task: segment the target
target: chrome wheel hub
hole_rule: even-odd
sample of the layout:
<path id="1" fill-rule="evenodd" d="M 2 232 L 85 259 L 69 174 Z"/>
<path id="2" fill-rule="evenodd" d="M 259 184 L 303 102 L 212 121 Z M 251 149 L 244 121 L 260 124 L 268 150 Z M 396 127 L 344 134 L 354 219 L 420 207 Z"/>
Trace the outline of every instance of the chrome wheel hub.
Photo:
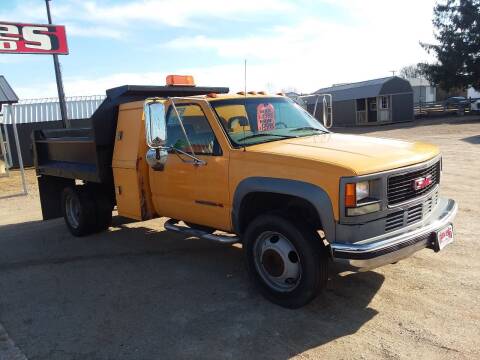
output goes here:
<path id="1" fill-rule="evenodd" d="M 263 233 L 256 239 L 254 247 L 254 260 L 257 271 L 264 281 L 273 289 L 284 292 L 291 291 L 297 287 L 301 276 L 301 266 L 299 257 L 297 251 L 290 241 L 280 233 L 268 231 Z"/>

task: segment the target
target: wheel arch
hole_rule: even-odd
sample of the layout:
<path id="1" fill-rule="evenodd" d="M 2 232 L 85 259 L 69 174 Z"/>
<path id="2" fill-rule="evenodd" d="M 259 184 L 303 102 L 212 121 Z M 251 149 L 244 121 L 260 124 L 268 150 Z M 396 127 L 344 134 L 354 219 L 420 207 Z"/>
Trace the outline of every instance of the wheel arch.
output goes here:
<path id="1" fill-rule="evenodd" d="M 334 241 L 335 237 L 335 224 L 332 204 L 330 198 L 325 190 L 318 186 L 308 183 L 296 180 L 265 177 L 250 177 L 241 181 L 237 187 L 234 194 L 232 208 L 232 220 L 234 229 L 236 233 L 241 234 L 245 231 L 246 226 L 252 217 L 252 208 L 254 215 L 258 215 L 268 209 L 270 209 L 268 201 L 273 201 L 273 205 L 277 205 L 278 202 L 286 201 L 293 202 L 294 206 L 300 206 L 300 204 L 308 204 L 306 210 L 310 214 L 312 211 L 329 241 Z"/>

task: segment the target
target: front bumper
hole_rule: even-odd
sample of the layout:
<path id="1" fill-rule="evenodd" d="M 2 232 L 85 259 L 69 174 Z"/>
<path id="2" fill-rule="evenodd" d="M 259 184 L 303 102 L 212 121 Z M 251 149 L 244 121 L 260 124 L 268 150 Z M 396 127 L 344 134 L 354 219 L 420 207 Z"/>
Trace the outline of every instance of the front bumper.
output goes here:
<path id="1" fill-rule="evenodd" d="M 346 263 L 356 270 L 361 271 L 365 271 L 398 261 L 411 255 L 415 252 L 424 248 L 428 247 L 433 249 L 436 231 L 437 231 L 451 223 L 456 214 L 458 207 L 454 200 L 442 198 L 427 220 L 419 227 L 402 232 L 393 234 L 385 234 L 356 243 L 330 243 L 333 260 Z"/>

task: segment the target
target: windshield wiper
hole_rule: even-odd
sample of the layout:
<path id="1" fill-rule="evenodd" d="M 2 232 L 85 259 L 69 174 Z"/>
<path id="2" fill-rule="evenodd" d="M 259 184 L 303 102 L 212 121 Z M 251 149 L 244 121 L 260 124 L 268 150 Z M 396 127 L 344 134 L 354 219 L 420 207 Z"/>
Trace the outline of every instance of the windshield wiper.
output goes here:
<path id="1" fill-rule="evenodd" d="M 291 132 L 298 131 L 303 131 L 308 130 L 320 132 L 324 133 L 328 133 L 328 131 L 320 129 L 314 127 L 306 126 L 307 127 L 303 127 L 295 128 L 290 130 Z"/>
<path id="2" fill-rule="evenodd" d="M 265 136 L 269 136 L 285 138 L 295 138 L 298 136 L 284 135 L 279 134 L 263 133 L 258 133 L 250 135 L 236 141 L 238 142 L 253 138 Z"/>

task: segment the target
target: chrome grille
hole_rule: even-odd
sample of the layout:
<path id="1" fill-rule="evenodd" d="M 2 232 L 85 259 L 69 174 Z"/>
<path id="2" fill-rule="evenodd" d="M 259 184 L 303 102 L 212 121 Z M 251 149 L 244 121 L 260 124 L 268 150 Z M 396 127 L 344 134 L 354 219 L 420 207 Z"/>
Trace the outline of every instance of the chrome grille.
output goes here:
<path id="1" fill-rule="evenodd" d="M 404 211 L 397 211 L 397 212 L 387 215 L 385 230 L 386 232 L 394 230 L 403 227 L 404 219 Z"/>
<path id="2" fill-rule="evenodd" d="M 423 216 L 423 206 L 422 204 L 418 204 L 418 205 L 412 207 L 407 210 L 407 225 L 421 220 Z"/>
<path id="3" fill-rule="evenodd" d="M 388 214 L 386 218 L 385 228 L 385 232 L 389 232 L 415 223 L 420 221 L 424 218 L 428 216 L 433 210 L 438 202 L 438 190 L 432 196 L 423 202 L 410 207 L 405 210 L 401 210 Z"/>
<path id="4" fill-rule="evenodd" d="M 424 217 L 430 213 L 436 205 L 438 202 L 438 192 L 435 192 L 432 197 L 426 200 L 423 205 L 423 217 Z"/>
<path id="5" fill-rule="evenodd" d="M 388 178 L 387 196 L 389 205 L 398 204 L 422 195 L 428 192 L 440 182 L 440 160 L 438 162 L 426 168 L 405 173 L 397 175 L 393 175 Z M 415 190 L 413 186 L 413 183 L 415 179 L 427 176 L 428 175 L 432 175 L 432 183 L 423 189 Z"/>

